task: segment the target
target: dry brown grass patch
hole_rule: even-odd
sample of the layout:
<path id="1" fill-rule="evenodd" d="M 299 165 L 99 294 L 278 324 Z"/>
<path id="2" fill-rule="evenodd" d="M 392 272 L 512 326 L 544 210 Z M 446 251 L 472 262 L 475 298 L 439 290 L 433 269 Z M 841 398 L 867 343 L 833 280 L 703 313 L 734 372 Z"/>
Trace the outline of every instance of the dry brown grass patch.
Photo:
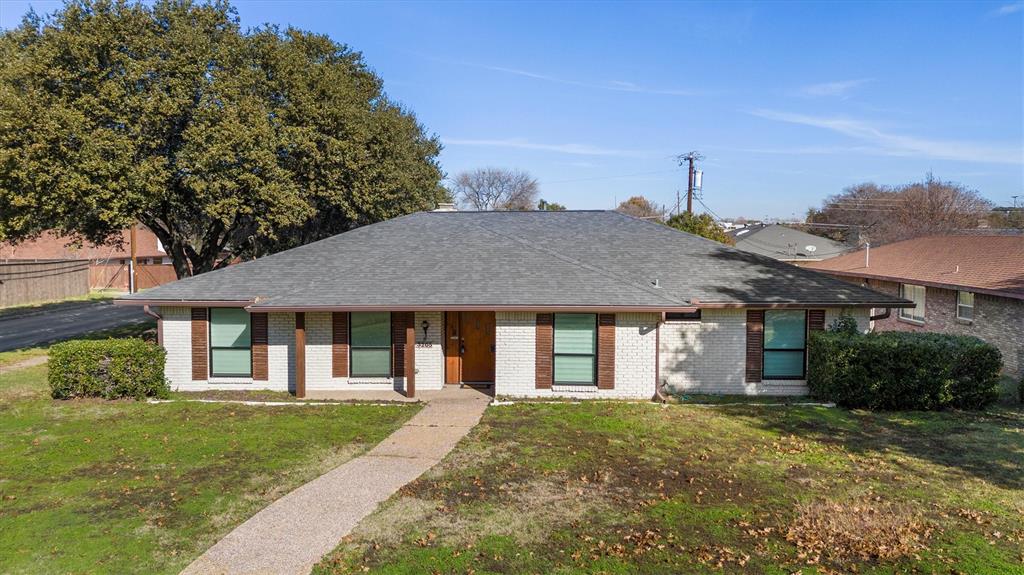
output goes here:
<path id="1" fill-rule="evenodd" d="M 797 517 L 786 532 L 786 539 L 797 546 L 801 558 L 811 563 L 818 563 L 824 560 L 838 562 L 857 560 L 891 560 L 914 555 L 925 548 L 925 543 L 935 528 L 909 505 L 884 502 L 877 498 L 863 498 L 840 503 L 819 501 L 800 505 L 797 509 Z"/>

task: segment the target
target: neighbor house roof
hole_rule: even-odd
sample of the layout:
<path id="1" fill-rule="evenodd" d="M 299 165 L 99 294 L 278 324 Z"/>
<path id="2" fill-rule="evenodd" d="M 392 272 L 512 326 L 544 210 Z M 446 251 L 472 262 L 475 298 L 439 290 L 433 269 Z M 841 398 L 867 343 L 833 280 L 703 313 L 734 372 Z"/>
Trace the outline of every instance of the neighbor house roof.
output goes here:
<path id="1" fill-rule="evenodd" d="M 980 235 L 973 233 L 922 237 L 871 248 L 869 256 L 862 250 L 825 261 L 808 264 L 808 267 L 839 275 L 880 279 L 955 289 L 968 289 L 975 292 L 1024 299 L 1024 234 L 1006 235 Z"/>
<path id="2" fill-rule="evenodd" d="M 812 261 L 826 259 L 840 255 L 852 249 L 846 244 L 777 224 L 754 226 L 730 231 L 729 234 L 736 240 L 736 248 L 785 261 Z"/>
<path id="3" fill-rule="evenodd" d="M 125 298 L 122 302 L 161 304 L 188 302 L 246 306 L 253 310 L 378 309 L 475 309 L 600 308 L 659 310 L 756 305 L 900 306 L 910 302 L 660 225 L 610 211 L 568 211 L 560 212 L 420 212 L 360 228 L 287 251 L 165 285 Z"/>

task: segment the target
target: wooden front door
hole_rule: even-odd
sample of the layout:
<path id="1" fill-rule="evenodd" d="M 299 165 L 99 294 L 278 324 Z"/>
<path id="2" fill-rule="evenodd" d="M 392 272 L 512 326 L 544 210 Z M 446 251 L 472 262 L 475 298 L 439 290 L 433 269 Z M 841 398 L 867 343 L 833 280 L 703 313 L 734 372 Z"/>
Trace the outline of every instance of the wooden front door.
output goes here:
<path id="1" fill-rule="evenodd" d="M 449 312 L 446 318 L 448 326 L 446 330 L 447 340 L 446 383 L 472 382 L 493 382 L 495 375 L 495 314 L 491 312 Z"/>

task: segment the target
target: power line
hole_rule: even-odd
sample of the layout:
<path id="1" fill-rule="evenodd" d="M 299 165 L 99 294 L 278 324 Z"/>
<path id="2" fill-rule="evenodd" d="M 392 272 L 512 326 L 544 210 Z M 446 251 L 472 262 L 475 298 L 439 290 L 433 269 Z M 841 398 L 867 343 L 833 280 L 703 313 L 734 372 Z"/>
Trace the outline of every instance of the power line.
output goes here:
<path id="1" fill-rule="evenodd" d="M 590 181 L 621 178 L 671 172 L 676 172 L 678 169 L 672 169 L 668 170 L 660 170 L 617 175 L 582 178 L 560 180 L 548 181 L 541 181 L 540 184 L 550 184 L 567 183 L 585 181 Z"/>

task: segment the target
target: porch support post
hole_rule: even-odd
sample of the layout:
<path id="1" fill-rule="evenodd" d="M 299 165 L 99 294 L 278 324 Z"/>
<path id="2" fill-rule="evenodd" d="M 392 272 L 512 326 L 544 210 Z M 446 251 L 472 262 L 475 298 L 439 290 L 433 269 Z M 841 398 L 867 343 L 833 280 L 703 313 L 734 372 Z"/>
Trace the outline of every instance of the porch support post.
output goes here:
<path id="1" fill-rule="evenodd" d="M 306 397 L 305 374 L 305 348 L 306 344 L 305 321 L 305 316 L 304 312 L 295 312 L 295 391 L 297 399 Z"/>
<path id="2" fill-rule="evenodd" d="M 414 312 L 408 312 L 405 328 L 404 362 L 405 368 L 406 395 L 410 398 L 415 397 L 415 376 L 416 372 L 415 361 L 415 344 L 416 340 L 415 325 L 415 316 Z"/>

